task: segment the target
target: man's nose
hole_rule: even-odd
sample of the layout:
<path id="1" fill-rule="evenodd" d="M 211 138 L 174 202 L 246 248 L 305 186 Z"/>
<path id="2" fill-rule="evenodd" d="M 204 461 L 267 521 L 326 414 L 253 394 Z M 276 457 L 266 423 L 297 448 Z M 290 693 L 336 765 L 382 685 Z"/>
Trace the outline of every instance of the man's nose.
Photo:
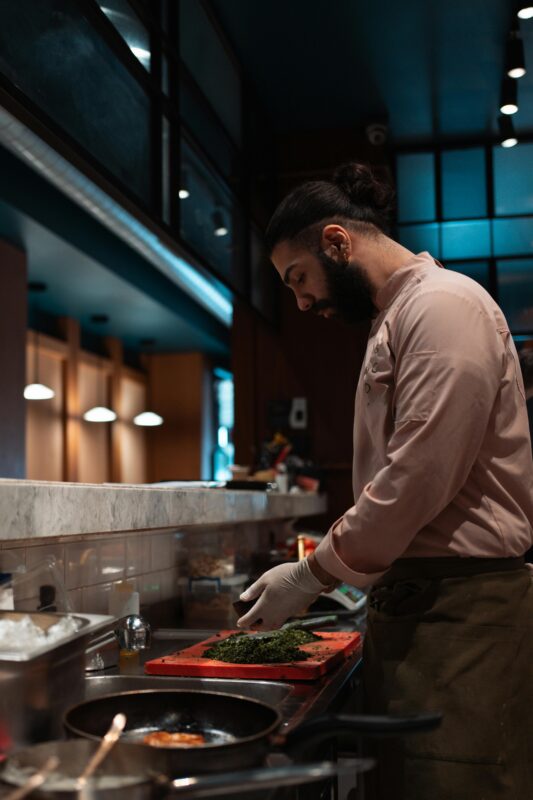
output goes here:
<path id="1" fill-rule="evenodd" d="M 312 306 L 312 302 L 309 298 L 303 297 L 297 297 L 297 305 L 299 310 L 302 311 L 309 311 Z"/>

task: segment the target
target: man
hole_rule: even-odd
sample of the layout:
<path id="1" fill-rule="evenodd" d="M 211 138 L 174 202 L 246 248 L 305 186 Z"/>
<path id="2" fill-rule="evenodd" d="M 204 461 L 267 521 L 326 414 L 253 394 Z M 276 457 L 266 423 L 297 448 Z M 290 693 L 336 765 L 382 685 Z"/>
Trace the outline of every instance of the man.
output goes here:
<path id="1" fill-rule="evenodd" d="M 363 683 L 367 708 L 374 713 L 439 710 L 445 715 L 439 730 L 394 743 L 380 750 L 374 792 L 382 800 L 491 800 L 530 797 L 532 785 L 533 588 L 523 555 L 532 545 L 533 501 L 533 470 L 523 383 L 514 344 L 503 314 L 483 288 L 465 276 L 444 269 L 427 252 L 415 255 L 386 235 L 392 194 L 364 165 L 348 164 L 338 169 L 330 181 L 312 182 L 296 189 L 278 206 L 265 236 L 271 258 L 282 280 L 294 293 L 299 309 L 350 322 L 373 319 L 357 390 L 354 425 L 354 504 L 332 527 L 312 557 L 270 569 L 241 596 L 257 603 L 238 623 L 241 627 L 275 628 L 310 604 L 319 593 L 340 580 L 359 587 L 372 585 L 363 657 Z"/>

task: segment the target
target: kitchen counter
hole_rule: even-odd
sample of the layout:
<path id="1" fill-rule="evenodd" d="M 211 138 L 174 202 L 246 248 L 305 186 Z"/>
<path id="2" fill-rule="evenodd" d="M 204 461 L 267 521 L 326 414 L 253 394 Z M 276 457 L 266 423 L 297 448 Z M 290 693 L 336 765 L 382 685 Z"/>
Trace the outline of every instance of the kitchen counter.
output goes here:
<path id="1" fill-rule="evenodd" d="M 151 650 L 141 651 L 138 665 L 128 675 L 121 675 L 117 666 L 102 671 L 90 673 L 86 679 L 86 697 L 91 698 L 112 692 L 156 688 L 200 688 L 206 690 L 228 692 L 251 697 L 276 707 L 283 718 L 278 733 L 282 736 L 286 735 L 306 719 L 326 712 L 339 704 L 342 695 L 352 690 L 361 661 L 361 647 L 319 679 L 311 681 L 276 681 L 218 678 L 185 678 L 145 675 L 144 664 L 146 660 L 157 658 L 188 647 L 213 635 L 216 631 L 208 630 L 200 631 L 161 629 L 154 632 Z M 341 625 L 342 629 L 364 632 L 365 611 L 354 619 L 350 625 Z"/>
<path id="2" fill-rule="evenodd" d="M 73 536 L 121 531 L 165 529 L 186 526 L 296 518 L 322 513 L 326 507 L 325 496 L 310 493 L 294 494 L 274 492 L 225 490 L 220 488 L 154 487 L 147 485 L 109 485 L 10 480 L 0 478 L 0 515 L 2 519 L 2 541 L 27 540 L 63 536 Z"/>

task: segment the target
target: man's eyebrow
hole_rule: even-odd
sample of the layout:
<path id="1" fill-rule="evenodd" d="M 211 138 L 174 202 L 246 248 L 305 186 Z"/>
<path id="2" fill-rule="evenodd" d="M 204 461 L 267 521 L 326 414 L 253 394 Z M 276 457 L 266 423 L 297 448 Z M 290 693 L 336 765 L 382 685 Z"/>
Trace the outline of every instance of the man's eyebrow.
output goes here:
<path id="1" fill-rule="evenodd" d="M 296 265 L 297 264 L 291 264 L 286 270 L 283 278 L 283 282 L 287 285 L 291 284 L 290 283 L 290 276 L 291 272 Z"/>

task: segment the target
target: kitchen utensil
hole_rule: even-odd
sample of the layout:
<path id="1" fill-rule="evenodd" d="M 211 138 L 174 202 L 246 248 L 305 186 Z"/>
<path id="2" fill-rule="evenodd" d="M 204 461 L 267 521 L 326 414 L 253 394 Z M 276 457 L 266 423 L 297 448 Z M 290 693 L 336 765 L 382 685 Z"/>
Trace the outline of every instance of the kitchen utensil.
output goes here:
<path id="1" fill-rule="evenodd" d="M 308 763 L 304 765 L 286 765 L 205 775 L 189 776 L 172 780 L 164 775 L 157 774 L 150 764 L 150 748 L 142 748 L 135 745 L 123 745 L 119 742 L 120 751 L 114 749 L 98 770 L 90 784 L 90 800 L 155 800 L 174 797 L 178 800 L 195 800 L 199 798 L 218 796 L 227 798 L 244 792 L 253 791 L 256 798 L 258 791 L 276 787 L 302 785 L 342 775 L 352 775 L 370 769 L 374 762 L 369 759 L 354 759 L 342 766 L 327 762 Z M 83 764 L 95 749 L 95 743 L 85 739 L 51 742 L 31 747 L 10 756 L 4 767 L 1 777 L 12 785 L 23 784 L 29 770 L 36 769 L 51 753 L 59 755 L 62 762 L 57 774 L 50 775 L 37 793 L 42 800 L 79 800 L 76 777 Z"/>
<path id="2" fill-rule="evenodd" d="M 61 719 L 65 710 L 84 696 L 85 649 L 92 634 L 109 626 L 114 620 L 109 616 L 84 614 L 73 615 L 79 626 L 78 630 L 60 641 L 41 644 L 30 653 L 22 651 L 10 652 L 0 651 L 0 718 L 6 743 L 9 750 L 31 743 L 58 738 L 61 734 Z M 19 621 L 28 615 L 32 622 L 45 631 L 65 617 L 63 613 L 0 611 L 0 620 Z"/>
<path id="3" fill-rule="evenodd" d="M 32 774 L 22 786 L 8 794 L 3 800 L 21 800 L 44 783 L 49 773 L 53 771 L 59 764 L 59 759 L 55 756 L 50 756 L 40 769 Z"/>
<path id="4" fill-rule="evenodd" d="M 302 723 L 287 735 L 277 734 L 281 719 L 277 710 L 263 703 L 235 695 L 203 691 L 169 690 L 162 689 L 112 694 L 79 704 L 65 715 L 65 727 L 70 734 L 96 740 L 104 735 L 114 714 L 124 712 L 128 720 L 123 737 L 116 747 L 128 750 L 128 739 L 142 750 L 155 770 L 169 776 L 176 777 L 249 768 L 260 765 L 271 746 L 281 747 L 301 759 L 311 747 L 335 739 L 338 735 L 371 736 L 398 735 L 402 733 L 431 730 L 440 724 L 441 715 L 437 713 L 405 715 L 400 717 L 353 715 L 325 715 Z M 147 732 L 156 730 L 202 733 L 206 737 L 207 745 L 191 748 L 155 748 L 137 743 Z"/>
<path id="5" fill-rule="evenodd" d="M 118 740 L 126 724 L 126 718 L 123 713 L 119 713 L 114 716 L 108 731 L 104 735 L 99 746 L 88 762 L 78 779 L 78 788 L 83 789 L 87 783 L 87 781 L 92 775 L 100 764 L 109 753 Z"/>
<path id="6" fill-rule="evenodd" d="M 36 790 L 35 797 L 45 800 L 81 800 L 78 785 L 79 775 L 98 748 L 99 742 L 82 739 L 73 739 L 41 743 L 18 751 L 10 755 L 2 765 L 0 775 L 3 791 L 7 785 L 21 786 L 27 779 L 28 775 L 38 771 L 43 763 L 52 756 L 59 760 L 59 766 L 50 773 L 40 788 Z M 131 744 L 124 746 L 119 742 L 98 767 L 86 789 L 92 800 L 145 800 L 152 797 L 154 772 L 152 760 L 146 748 Z"/>
<path id="7" fill-rule="evenodd" d="M 263 664 L 235 664 L 204 658 L 203 654 L 205 650 L 231 635 L 242 632 L 232 630 L 220 632 L 214 636 L 176 653 L 145 662 L 145 672 L 149 674 L 184 676 L 218 677 L 279 680 L 315 680 L 360 647 L 361 635 L 356 632 L 320 632 L 319 639 L 299 647 L 312 655 L 307 660 L 298 662 Z"/>
<path id="8" fill-rule="evenodd" d="M 370 759 L 352 759 L 349 764 L 341 765 L 326 761 L 302 765 L 291 765 L 233 772 L 222 775 L 202 776 L 175 779 L 166 786 L 167 790 L 182 800 L 194 800 L 201 798 L 216 796 L 230 797 L 245 792 L 253 791 L 255 796 L 257 791 L 280 787 L 299 786 L 341 776 L 351 776 L 366 771 L 374 766 L 374 761 Z"/>

